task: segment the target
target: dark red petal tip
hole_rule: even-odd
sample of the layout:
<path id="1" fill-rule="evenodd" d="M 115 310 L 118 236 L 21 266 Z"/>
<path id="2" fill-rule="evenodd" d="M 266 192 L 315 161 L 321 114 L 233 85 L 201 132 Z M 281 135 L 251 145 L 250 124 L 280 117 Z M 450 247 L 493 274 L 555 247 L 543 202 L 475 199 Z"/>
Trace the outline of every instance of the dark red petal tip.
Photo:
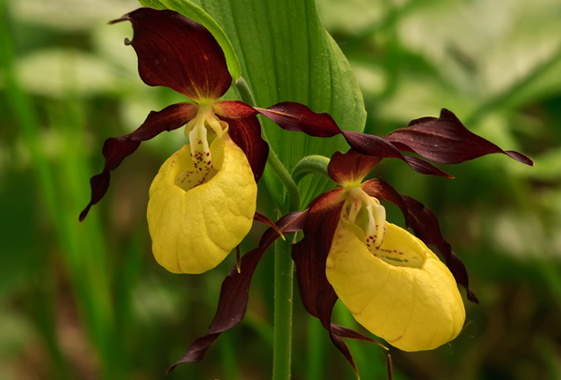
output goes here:
<path id="1" fill-rule="evenodd" d="M 532 160 L 523 154 L 512 151 L 505 151 L 493 143 L 469 131 L 453 113 L 446 109 L 442 109 L 439 118 L 425 117 L 411 121 L 407 127 L 396 130 L 387 135 L 385 139 L 402 151 L 414 152 L 427 159 L 437 163 L 448 164 L 455 164 L 463 162 L 493 153 L 502 153 L 524 164 L 533 165 Z"/>
<path id="2" fill-rule="evenodd" d="M 504 153 L 513 159 L 522 163 L 530 166 L 534 166 L 534 162 L 527 156 L 521 153 L 514 151 L 504 151 Z"/>
<path id="3" fill-rule="evenodd" d="M 102 152 L 105 159 L 105 163 L 103 171 L 99 174 L 91 178 L 90 182 L 91 188 L 91 199 L 87 206 L 80 214 L 79 220 L 83 221 L 92 206 L 100 201 L 107 192 L 110 182 L 110 172 L 116 169 L 124 159 L 136 151 L 142 141 L 150 140 L 161 132 L 176 129 L 182 126 L 195 116 L 196 112 L 196 106 L 188 103 L 182 103 L 169 106 L 159 112 L 151 112 L 143 124 L 135 131 L 127 135 L 120 137 L 107 139 L 103 146 Z"/>
<path id="4" fill-rule="evenodd" d="M 172 89 L 194 100 L 205 99 L 218 99 L 226 92 L 232 83 L 232 79 L 228 71 L 224 54 L 219 44 L 209 31 L 198 23 L 170 10 L 157 10 L 149 8 L 141 8 L 127 14 L 120 18 L 109 22 L 111 24 L 126 21 L 131 21 L 134 31 L 134 38 L 129 42 L 134 48 L 139 58 L 139 72 L 143 81 L 150 86 L 164 86 Z"/>

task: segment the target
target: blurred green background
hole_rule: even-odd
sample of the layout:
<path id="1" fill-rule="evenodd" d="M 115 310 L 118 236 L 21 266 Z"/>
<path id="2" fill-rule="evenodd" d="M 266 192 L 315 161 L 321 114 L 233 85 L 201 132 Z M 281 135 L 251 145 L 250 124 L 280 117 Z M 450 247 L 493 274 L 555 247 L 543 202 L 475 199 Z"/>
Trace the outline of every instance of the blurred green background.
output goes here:
<path id="1" fill-rule="evenodd" d="M 150 110 L 158 110 L 182 98 L 168 89 L 146 87 L 137 76 L 135 51 L 123 45 L 123 38 L 133 35 L 128 23 L 109 26 L 105 23 L 139 6 L 134 0 L 0 0 L 0 379 L 160 379 L 194 339 L 206 332 L 215 310 L 222 279 L 233 264 L 233 256 L 215 270 L 200 276 L 174 276 L 158 266 L 152 257 L 145 217 L 148 187 L 160 165 L 183 141 L 183 133 L 169 133 L 147 143 L 115 172 L 109 194 L 80 225 L 78 215 L 89 199 L 89 178 L 102 168 L 101 146 L 105 138 L 125 134 L 140 125 Z M 561 23 L 561 3 L 557 0 L 425 0 L 317 0 L 321 19 L 351 62 L 364 95 L 368 116 L 366 132 L 382 136 L 420 116 L 437 116 L 443 107 L 454 111 L 467 127 L 506 149 L 518 150 L 534 158 L 536 167 L 528 168 L 498 154 L 444 169 L 457 178 L 453 180 L 421 176 L 394 160 L 385 160 L 373 174 L 391 183 L 398 191 L 422 201 L 438 215 L 444 235 L 465 262 L 481 306 L 467 304 L 467 322 L 458 339 L 432 352 L 406 353 L 391 349 L 396 379 L 561 379 Z M 168 379 L 269 379 L 272 353 L 272 259 L 266 255 L 253 280 L 248 314 L 243 324 L 220 337 L 203 362 L 179 366 Z M 354 379 L 353 372 L 316 321 L 306 315 L 295 294 L 293 379 Z M 385 378 L 385 353 L 377 346 L 361 342 L 349 342 L 363 379 Z M 264 227 L 257 225 L 243 244 L 244 252 L 254 247 Z M 262 182 L 259 208 L 273 217 L 272 206 Z M 334 315 L 337 322 L 358 328 L 339 304 Z M 388 206 L 388 220 L 404 222 L 398 211 Z"/>

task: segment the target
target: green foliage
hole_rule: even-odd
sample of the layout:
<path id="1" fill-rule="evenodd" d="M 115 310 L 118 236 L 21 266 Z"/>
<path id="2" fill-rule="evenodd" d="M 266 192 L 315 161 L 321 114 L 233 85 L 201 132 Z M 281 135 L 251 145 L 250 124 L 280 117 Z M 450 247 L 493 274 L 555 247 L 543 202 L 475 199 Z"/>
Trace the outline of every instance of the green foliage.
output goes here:
<path id="1" fill-rule="evenodd" d="M 257 107 L 268 107 L 282 101 L 295 101 L 305 104 L 317 112 L 328 112 L 344 130 L 362 131 L 365 123 L 365 113 L 361 94 L 348 62 L 321 24 L 313 1 L 261 1 L 244 0 L 227 3 L 213 0 L 201 0 L 201 5 L 225 29 L 241 62 L 242 74 L 254 94 Z M 333 151 L 348 149 L 341 138 L 315 139 L 300 133 L 290 133 L 282 130 L 266 119 L 265 132 L 272 148 L 290 172 L 302 157 L 301 153 L 331 155 Z M 306 205 L 314 196 L 324 191 L 330 185 L 327 179 L 319 177 L 303 180 L 300 185 L 302 204 Z M 283 188 L 267 171 L 264 178 L 271 193 L 282 193 Z"/>

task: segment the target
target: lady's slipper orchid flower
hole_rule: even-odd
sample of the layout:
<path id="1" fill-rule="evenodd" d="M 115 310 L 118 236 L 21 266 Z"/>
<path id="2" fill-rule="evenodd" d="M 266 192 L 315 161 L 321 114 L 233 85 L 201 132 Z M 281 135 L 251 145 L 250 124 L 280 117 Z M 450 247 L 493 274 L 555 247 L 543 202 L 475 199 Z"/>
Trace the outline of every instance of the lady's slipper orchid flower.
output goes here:
<path id="1" fill-rule="evenodd" d="M 173 11 L 141 8 L 109 23 L 131 21 L 134 31 L 134 38 L 124 42 L 134 48 L 138 56 L 140 77 L 147 85 L 168 87 L 191 99 L 197 103 L 180 103 L 169 106 L 159 112 L 151 112 L 145 122 L 135 131 L 125 136 L 107 139 L 103 147 L 105 162 L 103 171 L 91 179 L 92 196 L 90 202 L 80 215 L 80 220 L 84 219 L 92 205 L 100 201 L 109 188 L 110 172 L 118 167 L 123 160 L 137 149 L 142 141 L 149 140 L 164 131 L 170 131 L 186 125 L 185 134 L 191 142 L 170 157 L 161 168 L 150 189 L 150 199 L 148 207 L 148 223 L 153 242 L 153 252 L 158 262 L 173 273 L 202 273 L 217 266 L 232 249 L 236 247 L 250 230 L 255 212 L 257 191 L 256 183 L 262 175 L 268 154 L 268 145 L 261 137 L 257 113 L 251 106 L 239 101 L 218 101 L 232 84 L 222 49 L 208 30 L 201 25 Z"/>
<path id="2" fill-rule="evenodd" d="M 232 268 L 223 284 L 216 315 L 207 334 L 193 342 L 185 354 L 169 371 L 179 363 L 199 361 L 221 333 L 234 327 L 243 319 L 247 306 L 249 287 L 256 265 L 268 247 L 279 237 L 278 230 L 285 234 L 302 230 L 305 237 L 293 246 L 292 257 L 295 263 L 300 295 L 306 311 L 320 320 L 334 344 L 356 371 L 356 366 L 347 345 L 342 338 L 349 338 L 377 342 L 359 333 L 331 322 L 332 310 L 338 298 L 349 309 L 357 321 L 374 334 L 387 340 L 389 344 L 406 351 L 430 350 L 449 342 L 457 336 L 463 327 L 465 312 L 457 284 L 465 287 L 469 301 L 478 303 L 476 296 L 469 288 L 466 268 L 443 237 L 436 216 L 418 201 L 399 193 L 383 180 L 377 179 L 361 182 L 383 157 L 399 158 L 421 173 L 451 177 L 423 159 L 402 155 L 400 150 L 414 152 L 437 163 L 458 163 L 492 153 L 503 153 L 518 161 L 532 165 L 532 160 L 518 152 L 506 151 L 467 130 L 450 111 L 442 110 L 440 118 L 424 118 L 412 121 L 407 128 L 396 130 L 384 138 L 340 130 L 329 114 L 316 114 L 304 106 L 294 103 L 281 103 L 268 109 L 257 109 L 285 129 L 302 131 L 313 136 L 328 137 L 342 133 L 353 149 L 345 154 L 335 152 L 328 167 L 328 174 L 333 181 L 341 186 L 315 198 L 304 212 L 294 212 L 286 215 L 264 234 L 257 248 L 244 255 L 241 260 L 241 271 Z M 385 220 L 385 210 L 379 199 L 396 204 L 404 215 L 406 225 L 415 235 Z M 445 260 L 445 265 L 428 246 L 436 247 Z"/>
<path id="3" fill-rule="evenodd" d="M 431 350 L 448 342 L 458 335 L 464 323 L 465 313 L 462 300 L 452 273 L 422 241 L 407 231 L 386 221 L 385 209 L 375 197 L 368 195 L 355 178 L 345 178 L 339 183 L 345 190 L 340 195 L 344 200 L 325 266 L 327 279 L 339 298 L 360 324 L 392 345 L 405 351 Z M 331 167 L 333 171 L 340 170 L 340 161 L 347 161 L 351 158 L 359 162 L 367 162 L 366 167 L 370 169 L 368 160 L 361 160 L 356 152 L 350 151 L 345 158 L 340 154 L 333 155 Z"/>
<path id="4" fill-rule="evenodd" d="M 387 183 L 377 178 L 361 183 L 382 157 L 368 156 L 350 150 L 347 154 L 335 153 L 328 167 L 329 175 L 333 181 L 342 186 L 318 197 L 310 204 L 303 227 L 304 238 L 294 246 L 292 255 L 295 262 L 301 298 L 307 311 L 319 319 L 330 334 L 332 341 L 356 371 L 356 367 L 347 346 L 341 338 L 350 336 L 341 333 L 340 327 L 330 323 L 332 308 L 339 298 L 361 325 L 393 346 L 405 351 L 432 350 L 452 340 L 461 332 L 465 318 L 464 306 L 456 283 L 465 286 L 469 300 L 476 303 L 477 299 L 468 286 L 467 272 L 462 262 L 441 235 L 437 219 L 432 212 L 416 200 L 400 194 Z M 391 201 L 401 209 L 407 225 L 417 236 L 385 220 L 385 210 L 379 200 Z M 426 246 L 435 246 L 445 258 L 446 265 Z M 467 153 L 458 148 L 457 152 L 448 151 L 449 157 L 466 157 Z M 510 152 L 509 156 L 519 157 L 531 164 L 531 159 L 516 152 Z M 487 140 L 472 135 L 490 144 Z M 392 132 L 399 135 L 402 130 Z"/>

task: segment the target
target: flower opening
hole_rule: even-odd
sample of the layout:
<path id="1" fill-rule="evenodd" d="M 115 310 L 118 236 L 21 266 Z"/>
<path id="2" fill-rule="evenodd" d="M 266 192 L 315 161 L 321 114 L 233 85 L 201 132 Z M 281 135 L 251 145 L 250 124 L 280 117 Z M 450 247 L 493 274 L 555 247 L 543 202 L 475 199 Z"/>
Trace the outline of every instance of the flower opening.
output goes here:
<path id="1" fill-rule="evenodd" d="M 189 122 L 185 129 L 185 135 L 189 138 L 190 144 L 190 153 L 194 169 L 186 174 L 198 178 L 199 185 L 213 177 L 211 172 L 213 168 L 212 161 L 212 155 L 209 144 L 216 138 L 221 139 L 228 127 L 228 123 L 218 120 L 211 105 L 199 106 L 196 117 Z"/>

